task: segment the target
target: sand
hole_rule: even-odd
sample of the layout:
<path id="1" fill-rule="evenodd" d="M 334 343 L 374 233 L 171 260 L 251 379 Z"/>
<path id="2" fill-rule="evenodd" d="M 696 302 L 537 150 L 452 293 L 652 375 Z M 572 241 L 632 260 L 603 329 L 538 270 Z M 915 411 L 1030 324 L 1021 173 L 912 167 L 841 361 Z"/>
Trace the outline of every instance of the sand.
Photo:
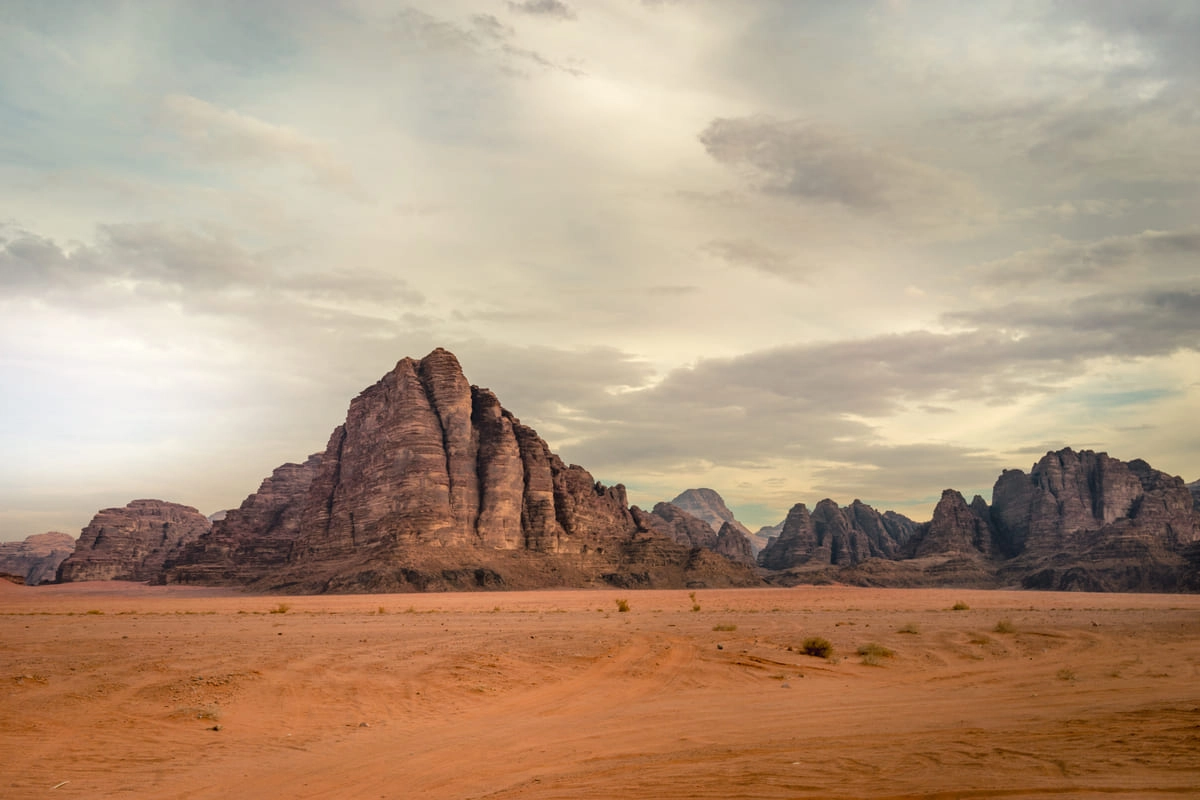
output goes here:
<path id="1" fill-rule="evenodd" d="M 697 612 L 687 591 L 583 591 L 283 598 L 131 584 L 98 583 L 34 588 L 0 585 L 0 797 L 352 798 L 1055 798 L 1200 796 L 1200 597 L 811 587 L 696 592 Z M 812 635 L 827 638 L 836 649 L 828 661 L 798 652 Z M 894 652 L 865 665 L 857 649 L 872 642 Z M 630 612 L 617 613 L 618 598 L 629 600 Z"/>

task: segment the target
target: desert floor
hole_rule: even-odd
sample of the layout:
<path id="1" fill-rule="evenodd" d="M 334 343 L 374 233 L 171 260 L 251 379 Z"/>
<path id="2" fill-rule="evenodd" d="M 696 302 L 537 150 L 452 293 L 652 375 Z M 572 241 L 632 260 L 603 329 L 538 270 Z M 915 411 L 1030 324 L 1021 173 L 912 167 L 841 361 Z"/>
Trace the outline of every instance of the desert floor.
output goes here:
<path id="1" fill-rule="evenodd" d="M 1200 796 L 1200 597 L 817 587 L 716 591 L 592 591 L 364 596 L 268 597 L 132 584 L 96 583 L 46 587 L 0 586 L 0 797 L 307 798 L 738 798 L 1019 798 Z M 826 637 L 836 650 L 828 661 L 798 652 L 808 636 Z M 894 652 L 865 665 L 858 648 L 874 643 Z M 617 613 L 617 598 L 628 599 L 629 613 Z"/>

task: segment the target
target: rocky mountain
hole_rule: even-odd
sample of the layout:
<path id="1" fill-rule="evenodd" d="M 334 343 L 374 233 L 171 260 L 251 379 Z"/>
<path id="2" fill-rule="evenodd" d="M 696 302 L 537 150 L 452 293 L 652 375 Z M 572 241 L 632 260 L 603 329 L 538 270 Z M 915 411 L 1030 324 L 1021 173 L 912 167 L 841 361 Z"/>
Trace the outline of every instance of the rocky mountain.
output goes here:
<path id="1" fill-rule="evenodd" d="M 713 552 L 720 535 L 700 536 L 698 520 L 689 521 L 665 509 L 663 516 L 629 508 L 623 485 L 605 487 L 580 466 L 565 464 L 535 432 L 502 407 L 494 393 L 468 383 L 455 356 L 439 348 L 420 360 L 407 358 L 351 402 L 345 423 L 335 429 L 324 452 L 279 468 L 243 504 L 168 562 L 160 577 L 170 583 L 243 583 L 259 589 L 305 591 L 377 591 L 595 585 L 642 586 L 726 586 L 758 583 L 750 568 Z"/>
<path id="2" fill-rule="evenodd" d="M 0 543 L 0 573 L 22 578 L 26 585 L 36 585 L 54 580 L 59 566 L 73 551 L 76 543 L 74 538 L 65 533 L 49 532 L 30 536 L 22 541 Z"/>
<path id="3" fill-rule="evenodd" d="M 1196 481 L 1186 485 L 1193 497 L 1194 508 L 1198 511 L 1200 511 L 1200 480 Z"/>
<path id="4" fill-rule="evenodd" d="M 1029 472 L 1005 470 L 995 483 L 991 505 L 978 495 L 968 504 L 960 493 L 951 489 L 944 491 L 930 522 L 917 525 L 898 515 L 880 515 L 860 503 L 841 510 L 830 500 L 821 501 L 811 515 L 802 504 L 792 509 L 777 540 L 759 555 L 759 565 L 778 572 L 771 582 L 837 581 L 870 585 L 913 586 L 927 585 L 1010 586 L 1045 589 L 1101 591 L 1177 591 L 1200 587 L 1200 517 L 1193 495 L 1181 479 L 1156 470 L 1140 459 L 1125 463 L 1100 452 L 1065 450 L 1047 453 Z M 864 537 L 878 518 L 890 538 L 877 533 Z"/>
<path id="5" fill-rule="evenodd" d="M 133 500 L 123 508 L 102 509 L 82 531 L 71 555 L 59 565 L 57 579 L 61 582 L 96 580 L 149 581 L 161 574 L 164 563 L 209 530 L 210 522 L 194 508 L 154 499 Z"/>
<path id="6" fill-rule="evenodd" d="M 727 524 L 747 539 L 755 556 L 767 543 L 767 537 L 761 535 L 762 531 L 753 534 L 740 522 L 735 517 L 718 492 L 710 488 L 687 489 L 670 502 L 671 504 L 707 523 L 715 533 L 719 533 L 722 527 Z"/>
<path id="7" fill-rule="evenodd" d="M 802 502 L 791 509 L 779 534 L 769 546 L 759 553 L 758 563 L 766 569 L 779 570 L 810 564 L 817 566 L 856 566 L 870 558 L 894 559 L 912 536 L 917 524 L 901 515 L 890 512 L 886 516 L 857 500 L 845 508 L 839 508 L 833 500 L 826 499 L 819 502 L 811 514 Z"/>

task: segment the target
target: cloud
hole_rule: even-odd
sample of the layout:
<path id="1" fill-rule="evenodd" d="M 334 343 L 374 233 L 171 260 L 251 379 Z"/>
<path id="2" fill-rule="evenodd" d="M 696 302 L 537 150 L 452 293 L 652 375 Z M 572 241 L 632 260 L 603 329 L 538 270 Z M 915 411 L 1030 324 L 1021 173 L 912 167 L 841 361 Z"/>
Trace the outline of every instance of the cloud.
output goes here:
<path id="1" fill-rule="evenodd" d="M 356 184 L 353 172 L 349 165 L 336 156 L 330 144 L 305 135 L 291 127 L 273 124 L 230 109 L 224 109 L 190 95 L 172 94 L 162 98 L 162 119 L 193 155 L 205 161 L 265 165 L 293 163 L 305 167 L 321 185 L 341 190 L 353 190 Z"/>
<path id="2" fill-rule="evenodd" d="M 576 18 L 576 14 L 572 8 L 559 0 L 524 0 L 520 2 L 514 2 L 510 1 L 506 3 L 510 10 L 516 13 L 539 16 L 544 16 L 564 20 L 571 20 Z"/>
<path id="3" fill-rule="evenodd" d="M 770 275 L 803 282 L 806 276 L 805 271 L 795 267 L 789 258 L 774 250 L 749 239 L 717 240 L 708 243 L 704 248 L 709 253 L 732 265 L 753 269 Z"/>
<path id="4" fill-rule="evenodd" d="M 1200 257 L 1200 229 L 1167 231 L 1144 231 L 1138 234 L 1108 237 L 1097 241 L 1060 241 L 1046 247 L 1022 251 L 979 267 L 984 282 L 993 286 L 1025 285 L 1037 282 L 1051 282 L 1090 285 L 1097 281 L 1144 284 L 1150 279 L 1159 281 L 1195 276 L 1197 261 Z"/>
<path id="5" fill-rule="evenodd" d="M 171 299 L 192 310 L 219 316 L 244 314 L 251 318 L 263 315 L 271 305 L 268 297 L 298 303 L 297 317 L 303 316 L 304 305 L 328 315 L 335 308 L 361 308 L 373 306 L 418 307 L 425 298 L 400 277 L 365 270 L 337 269 L 306 273 L 285 268 L 270 254 L 245 248 L 231 232 L 215 226 L 183 226 L 157 222 L 100 225 L 95 243 L 64 247 L 48 238 L 23 230 L 10 231 L 0 245 L 0 287 L 7 289 L 11 299 L 33 296 L 67 308 L 106 303 L 119 307 L 143 304 L 150 298 Z"/>
<path id="6" fill-rule="evenodd" d="M 720 163 L 745 169 L 761 191 L 799 201 L 836 205 L 864 215 L 888 215 L 912 221 L 945 222 L 980 205 L 977 193 L 965 177 L 862 141 L 849 131 L 831 125 L 801 120 L 778 120 L 765 115 L 747 117 L 714 119 L 698 137 L 710 156 Z"/>

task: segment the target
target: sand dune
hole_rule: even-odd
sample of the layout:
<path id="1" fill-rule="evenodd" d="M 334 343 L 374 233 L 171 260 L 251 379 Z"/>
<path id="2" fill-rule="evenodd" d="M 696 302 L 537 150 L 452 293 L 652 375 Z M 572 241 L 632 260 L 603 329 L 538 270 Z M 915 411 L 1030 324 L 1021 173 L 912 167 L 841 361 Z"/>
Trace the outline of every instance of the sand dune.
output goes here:
<path id="1" fill-rule="evenodd" d="M 913 798 L 1200 796 L 1200 597 L 833 588 L 697 591 L 698 612 L 686 591 L 622 592 L 583 591 L 277 598 L 194 589 L 101 583 L 34 588 L 0 585 L 0 791 L 1 797 L 310 798 L 846 797 Z M 836 650 L 831 661 L 801 654 L 801 643 L 809 635 L 829 638 Z M 871 642 L 893 652 L 866 665 L 856 651 Z M 632 611 L 618 614 L 615 599 L 627 597 Z"/>

